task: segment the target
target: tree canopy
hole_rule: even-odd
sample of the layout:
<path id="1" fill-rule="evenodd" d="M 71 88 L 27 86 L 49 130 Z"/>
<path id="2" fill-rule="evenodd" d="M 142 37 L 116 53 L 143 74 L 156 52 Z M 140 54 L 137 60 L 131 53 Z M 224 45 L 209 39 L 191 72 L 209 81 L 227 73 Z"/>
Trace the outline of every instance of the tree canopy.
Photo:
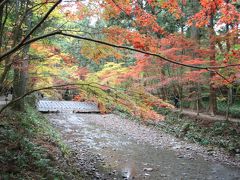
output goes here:
<path id="1" fill-rule="evenodd" d="M 213 115 L 219 112 L 218 103 L 223 100 L 229 106 L 239 100 L 240 54 L 239 29 L 240 17 L 240 3 L 236 0 L 201 0 L 197 1 L 183 0 L 92 0 L 81 1 L 75 0 L 70 1 L 60 0 L 0 0 L 0 92 L 3 93 L 13 85 L 13 99 L 19 99 L 15 106 L 19 111 L 24 109 L 24 97 L 29 92 L 51 86 L 56 88 L 52 91 L 43 91 L 46 96 L 62 99 L 62 92 L 57 87 L 62 85 L 72 89 L 75 100 L 81 101 L 86 100 L 98 103 L 101 111 L 105 112 L 117 109 L 145 119 L 162 120 L 164 116 L 155 112 L 157 108 L 174 108 L 172 104 L 174 96 L 179 98 L 181 108 L 192 108 L 198 111 L 204 109 Z"/>

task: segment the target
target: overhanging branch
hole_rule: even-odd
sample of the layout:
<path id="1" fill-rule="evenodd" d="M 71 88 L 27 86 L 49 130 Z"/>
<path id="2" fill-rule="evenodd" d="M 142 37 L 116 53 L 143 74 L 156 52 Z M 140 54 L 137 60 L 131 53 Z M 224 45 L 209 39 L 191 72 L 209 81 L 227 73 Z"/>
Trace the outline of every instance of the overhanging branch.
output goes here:
<path id="1" fill-rule="evenodd" d="M 240 64 L 231 64 L 224 66 L 198 66 L 190 65 L 175 61 L 158 54 L 141 50 L 125 46 L 118 45 L 103 41 L 85 37 L 73 34 L 65 33 L 64 31 L 58 30 L 60 31 L 55 31 L 45 35 L 37 37 L 25 42 L 26 45 L 44 38 L 49 37 L 55 35 L 61 35 L 74 38 L 97 43 L 102 44 L 120 49 L 124 49 L 149 55 L 160 58 L 161 60 L 169 62 L 173 64 L 174 64 L 191 68 L 200 69 L 204 69 L 208 71 L 209 71 L 212 69 L 221 69 L 225 68 L 232 67 L 240 66 Z"/>
<path id="2" fill-rule="evenodd" d="M 7 3 L 8 0 L 5 0 L 0 3 L 0 7 L 4 5 L 6 3 Z"/>
<path id="3" fill-rule="evenodd" d="M 20 43 L 19 43 L 14 47 L 8 51 L 1 55 L 0 56 L 0 62 L 4 60 L 4 58 L 5 58 L 10 55 L 22 48 L 24 45 L 24 44 L 30 37 L 42 24 L 48 17 L 51 13 L 62 1 L 63 0 L 58 0 L 48 11 L 44 16 L 30 31 L 21 41 Z"/>
<path id="4" fill-rule="evenodd" d="M 198 66 L 186 64 L 172 60 L 161 55 L 155 53 L 149 52 L 142 50 L 129 47 L 125 46 L 118 45 L 103 41 L 95 39 L 85 37 L 74 34 L 65 33 L 64 31 L 58 30 L 59 31 L 54 31 L 44 35 L 36 37 L 26 41 L 17 49 L 13 49 L 11 52 L 11 54 L 17 51 L 24 46 L 25 46 L 32 43 L 42 39 L 56 35 L 60 35 L 77 39 L 93 42 L 106 45 L 112 47 L 114 47 L 120 49 L 124 49 L 149 55 L 160 58 L 162 60 L 174 64 L 186 67 L 197 69 L 203 69 L 209 71 L 214 70 L 227 68 L 232 67 L 240 66 L 240 64 L 231 64 L 223 66 Z M 0 63 L 2 60 L 0 56 L 0 58 Z"/>
<path id="5" fill-rule="evenodd" d="M 41 25 L 48 17 L 51 13 L 62 1 L 63 0 L 58 0 L 48 11 L 40 21 L 31 29 L 29 33 L 25 36 L 21 42 L 22 43 L 24 43 L 28 38 L 29 40 L 29 38 Z"/>
<path id="6" fill-rule="evenodd" d="M 93 83 L 70 83 L 72 84 L 67 84 L 57 85 L 45 87 L 36 89 L 29 91 L 23 95 L 11 101 L 7 104 L 0 110 L 0 114 L 7 108 L 17 102 L 21 100 L 27 96 L 35 92 L 41 91 L 42 90 L 55 89 L 68 86 L 89 86 L 93 87 L 93 85 L 90 85 Z"/>

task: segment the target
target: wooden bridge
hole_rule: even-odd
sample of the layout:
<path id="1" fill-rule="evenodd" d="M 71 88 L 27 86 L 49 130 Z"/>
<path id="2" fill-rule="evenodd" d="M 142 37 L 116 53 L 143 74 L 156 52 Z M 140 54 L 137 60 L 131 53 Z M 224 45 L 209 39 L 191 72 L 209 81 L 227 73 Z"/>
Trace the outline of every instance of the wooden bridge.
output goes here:
<path id="1" fill-rule="evenodd" d="M 47 113 L 48 112 L 70 112 L 87 113 L 99 113 L 99 111 L 98 107 L 95 103 L 89 102 L 68 101 L 61 101 L 43 100 L 39 100 L 38 104 L 37 102 L 37 107 L 38 111 Z"/>

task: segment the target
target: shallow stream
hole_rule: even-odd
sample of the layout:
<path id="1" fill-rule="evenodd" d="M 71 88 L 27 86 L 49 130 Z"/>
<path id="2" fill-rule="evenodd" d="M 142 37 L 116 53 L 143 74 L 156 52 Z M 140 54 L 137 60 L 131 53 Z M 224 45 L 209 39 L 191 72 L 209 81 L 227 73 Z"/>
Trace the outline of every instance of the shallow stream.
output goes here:
<path id="1" fill-rule="evenodd" d="M 175 151 L 162 147 L 160 143 L 158 147 L 149 143 L 140 141 L 130 137 L 125 132 L 117 131 L 113 128 L 109 127 L 112 124 L 105 124 L 104 126 L 100 124 L 88 119 L 91 115 L 71 114 L 64 114 L 60 113 L 58 114 L 51 114 L 47 115 L 50 120 L 60 131 L 63 137 L 66 141 L 74 146 L 81 145 L 87 145 L 92 152 L 102 157 L 108 166 L 112 169 L 111 173 L 115 171 L 120 172 L 122 179 L 154 179 L 152 180 L 171 179 L 177 180 L 184 179 L 210 179 L 235 180 L 240 179 L 240 170 L 239 168 L 221 164 L 214 162 L 205 160 L 200 156 L 194 159 L 185 157 L 176 153 Z M 95 117 L 99 118 L 103 115 L 94 115 Z M 136 128 L 140 126 L 137 124 Z"/>

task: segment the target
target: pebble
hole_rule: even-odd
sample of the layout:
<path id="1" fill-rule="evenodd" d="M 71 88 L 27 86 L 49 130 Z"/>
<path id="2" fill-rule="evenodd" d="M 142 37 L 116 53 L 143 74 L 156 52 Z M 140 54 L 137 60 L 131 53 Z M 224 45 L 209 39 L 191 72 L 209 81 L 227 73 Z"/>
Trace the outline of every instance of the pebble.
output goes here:
<path id="1" fill-rule="evenodd" d="M 159 176 L 163 177 L 167 177 L 167 175 L 166 174 L 162 174 Z"/>
<path id="2" fill-rule="evenodd" d="M 95 173 L 91 171 L 88 171 L 87 174 L 92 175 Z"/>
<path id="3" fill-rule="evenodd" d="M 143 171 L 149 171 L 149 172 L 153 171 L 153 168 L 144 168 Z"/>
<path id="4" fill-rule="evenodd" d="M 108 126 L 111 131 L 115 133 L 119 133 L 120 135 L 125 134 L 131 139 L 135 140 L 138 144 L 147 143 L 154 145 L 152 146 L 157 146 L 161 143 L 162 148 L 166 148 L 170 143 L 173 147 L 168 149 L 173 149 L 178 153 L 184 152 L 184 156 L 180 154 L 177 155 L 178 158 L 190 157 L 197 154 L 193 152 L 198 152 L 199 155 L 203 154 L 207 155 L 209 153 L 213 152 L 217 157 L 218 153 L 215 154 L 215 151 L 211 149 L 203 151 L 203 148 L 199 147 L 198 145 L 185 143 L 186 142 L 179 142 L 171 136 L 163 133 L 157 132 L 153 129 L 150 130 L 148 127 L 143 127 L 139 125 L 135 125 L 133 122 L 122 119 L 121 120 L 114 115 L 107 115 L 104 121 L 106 127 Z M 85 146 L 80 146 L 77 144 L 82 142 L 79 139 L 79 142 L 74 144 L 73 145 L 73 141 L 69 143 L 71 147 L 76 146 L 75 152 L 79 152 L 75 155 L 77 155 L 82 152 L 84 152 L 78 158 L 82 167 L 89 175 L 93 175 L 97 178 L 104 179 L 99 174 L 95 173 L 98 168 L 92 168 L 92 166 L 101 160 L 99 159 L 103 156 L 100 152 L 105 148 L 109 151 L 111 147 L 115 147 L 111 150 L 117 151 L 116 146 L 110 146 L 107 148 L 105 143 L 99 151 L 98 153 L 100 154 L 95 155 L 89 154 L 90 149 Z M 104 125 L 102 120 L 99 115 L 83 115 L 83 118 L 88 118 L 88 121 L 94 123 L 98 126 Z M 149 172 L 150 173 L 154 169 L 148 166 L 156 167 L 143 162 L 143 166 L 147 166 L 143 169 L 142 179 L 144 176 L 150 176 Z M 119 175 L 116 170 L 106 173 L 106 176 L 113 176 Z M 121 174 L 122 178 L 127 178 L 127 174 Z M 161 177 L 166 177 L 168 176 L 162 173 Z M 101 165 L 105 164 L 103 159 Z M 118 125 L 122 123 L 122 128 Z M 88 149 L 82 151 L 80 149 Z M 64 127 L 59 127 L 64 128 L 65 124 L 63 124 Z M 112 180 L 115 177 L 111 177 Z M 147 180 L 150 177 L 146 177 Z M 66 136 L 71 136 L 70 134 Z M 74 135 L 73 139 L 76 137 Z M 209 156 L 205 156 L 208 157 L 209 160 Z M 93 163 L 89 162 L 93 161 Z M 88 135 L 91 136 L 91 134 Z M 155 168 L 154 171 L 155 173 Z"/>
<path id="5" fill-rule="evenodd" d="M 184 158 L 184 156 L 180 155 L 178 155 L 177 158 Z"/>
<path id="6" fill-rule="evenodd" d="M 126 174 L 122 174 L 122 178 L 127 178 L 127 175 Z"/>
<path id="7" fill-rule="evenodd" d="M 175 149 L 179 149 L 183 146 L 179 145 L 175 145 L 177 146 L 173 146 L 172 148 Z"/>

